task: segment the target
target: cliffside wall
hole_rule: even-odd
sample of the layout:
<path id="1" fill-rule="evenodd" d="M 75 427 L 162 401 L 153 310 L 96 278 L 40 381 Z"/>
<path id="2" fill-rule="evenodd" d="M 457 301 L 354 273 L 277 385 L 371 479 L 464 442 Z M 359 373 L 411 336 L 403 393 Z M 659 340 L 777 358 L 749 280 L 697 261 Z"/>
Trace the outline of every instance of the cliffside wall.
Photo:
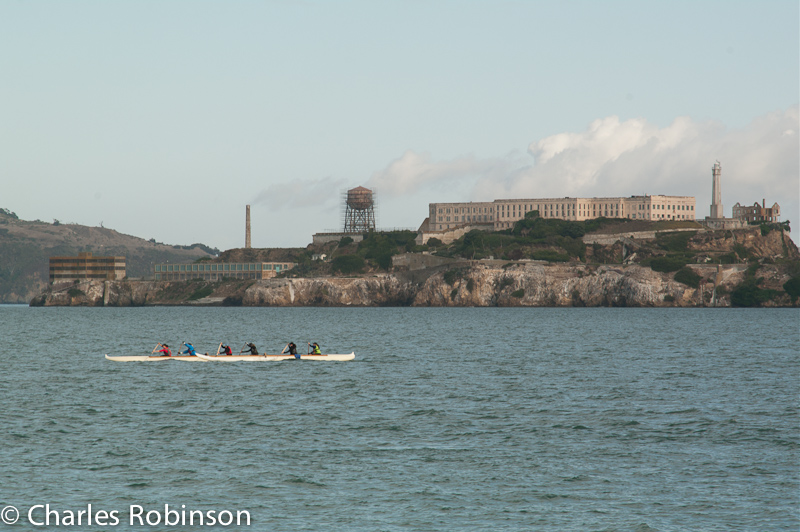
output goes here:
<path id="1" fill-rule="evenodd" d="M 191 285 L 181 282 L 129 281 L 90 281 L 58 287 L 32 301 L 32 305 L 55 306 L 221 305 L 226 304 L 250 306 L 479 306 L 621 306 L 644 307 L 680 306 L 685 307 L 709 305 L 715 281 L 719 284 L 714 306 L 730 306 L 730 299 L 725 294 L 742 281 L 747 265 L 697 266 L 694 270 L 709 282 L 693 288 L 673 280 L 673 274 L 656 272 L 637 265 L 596 266 L 580 264 L 523 263 L 500 266 L 478 264 L 445 270 L 438 268 L 427 277 L 419 277 L 419 272 L 387 274 L 348 278 L 315 278 L 275 279 L 245 282 L 241 281 Z M 759 274 L 778 284 L 789 279 L 772 266 L 764 266 Z M 775 301 L 773 305 L 790 306 L 791 302 L 786 298 Z M 196 297 L 203 286 L 207 286 L 201 297 Z"/>

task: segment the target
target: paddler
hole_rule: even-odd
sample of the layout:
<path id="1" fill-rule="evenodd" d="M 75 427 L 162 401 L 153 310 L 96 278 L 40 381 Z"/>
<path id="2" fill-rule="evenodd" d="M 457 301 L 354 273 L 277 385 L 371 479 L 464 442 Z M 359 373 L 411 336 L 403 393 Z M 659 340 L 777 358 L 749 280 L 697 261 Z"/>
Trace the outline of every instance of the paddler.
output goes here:
<path id="1" fill-rule="evenodd" d="M 171 356 L 171 352 L 168 345 L 159 343 L 160 344 L 157 345 L 162 347 L 162 349 L 153 352 L 155 353 L 163 353 L 162 357 L 163 356 Z"/>
<path id="2" fill-rule="evenodd" d="M 245 344 L 249 347 L 249 353 L 252 355 L 259 355 L 257 347 L 252 343 L 247 343 L 249 344 Z"/>
<path id="3" fill-rule="evenodd" d="M 314 342 L 315 343 L 311 343 L 307 344 L 309 345 L 310 354 L 318 355 L 322 355 L 320 347 L 318 343 Z"/>
<path id="4" fill-rule="evenodd" d="M 187 342 L 183 342 L 183 345 L 187 348 L 185 349 L 187 350 L 180 354 L 189 354 L 189 356 L 196 356 L 196 352 L 195 349 L 191 343 Z"/>
<path id="5" fill-rule="evenodd" d="M 222 344 L 221 347 L 221 354 L 224 355 L 232 355 L 232 350 L 230 346 Z"/>
<path id="6" fill-rule="evenodd" d="M 289 342 L 282 352 L 281 354 L 283 354 L 287 353 L 287 352 L 295 357 L 295 359 L 300 359 L 300 355 L 297 353 L 297 349 L 296 344 L 293 343 L 295 342 Z"/>

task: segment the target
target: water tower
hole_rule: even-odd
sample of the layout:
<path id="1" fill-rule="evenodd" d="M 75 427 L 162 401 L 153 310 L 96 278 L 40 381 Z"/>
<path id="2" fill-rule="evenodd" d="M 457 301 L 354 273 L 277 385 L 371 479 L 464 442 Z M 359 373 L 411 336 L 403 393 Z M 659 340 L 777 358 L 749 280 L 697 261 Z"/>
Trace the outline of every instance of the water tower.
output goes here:
<path id="1" fill-rule="evenodd" d="M 359 234 L 376 230 L 374 195 L 373 191 L 364 187 L 360 186 L 347 191 L 345 196 L 344 233 L 355 233 Z"/>

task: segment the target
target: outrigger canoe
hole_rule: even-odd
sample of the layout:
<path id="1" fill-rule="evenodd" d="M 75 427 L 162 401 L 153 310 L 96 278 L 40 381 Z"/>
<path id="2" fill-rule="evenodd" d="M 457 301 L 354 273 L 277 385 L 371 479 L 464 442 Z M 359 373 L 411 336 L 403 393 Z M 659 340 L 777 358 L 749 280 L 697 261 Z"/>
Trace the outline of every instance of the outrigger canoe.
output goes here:
<path id="1" fill-rule="evenodd" d="M 260 355 L 229 355 L 211 356 L 199 354 L 196 356 L 202 360 L 218 362 L 255 361 L 271 361 L 294 360 L 294 355 L 287 354 L 277 355 L 270 355 L 266 354 Z M 347 361 L 355 359 L 354 351 L 348 354 L 300 354 L 300 360 L 329 361 Z"/>
<path id="2" fill-rule="evenodd" d="M 142 362 L 151 362 L 167 360 L 176 360 L 196 362 L 207 362 L 197 356 L 185 356 L 181 355 L 171 356 L 166 356 L 162 355 L 156 356 L 141 355 L 123 356 L 114 356 L 105 354 L 105 358 L 109 360 L 121 362 L 137 361 Z"/>
<path id="3" fill-rule="evenodd" d="M 292 355 L 212 355 L 198 354 L 195 356 L 185 356 L 181 355 L 173 356 L 166 356 L 162 355 L 156 356 L 141 355 L 121 356 L 115 356 L 104 354 L 106 359 L 119 362 L 152 362 L 168 360 L 176 360 L 194 362 L 221 361 L 227 362 L 244 361 L 270 361 L 293 360 L 296 358 Z M 309 354 L 302 354 L 300 360 L 332 361 L 347 361 L 355 359 L 354 351 L 349 354 L 323 354 L 319 355 Z"/>

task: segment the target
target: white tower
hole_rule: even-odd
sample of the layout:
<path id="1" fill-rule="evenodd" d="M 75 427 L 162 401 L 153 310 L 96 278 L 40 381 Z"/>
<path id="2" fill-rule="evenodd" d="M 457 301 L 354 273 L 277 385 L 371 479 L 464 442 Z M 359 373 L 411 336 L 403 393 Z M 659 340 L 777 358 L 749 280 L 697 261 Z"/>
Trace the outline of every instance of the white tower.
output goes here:
<path id="1" fill-rule="evenodd" d="M 710 218 L 715 219 L 719 219 L 724 218 L 724 212 L 721 197 L 721 165 L 718 160 L 712 168 L 712 203 L 710 207 Z"/>

